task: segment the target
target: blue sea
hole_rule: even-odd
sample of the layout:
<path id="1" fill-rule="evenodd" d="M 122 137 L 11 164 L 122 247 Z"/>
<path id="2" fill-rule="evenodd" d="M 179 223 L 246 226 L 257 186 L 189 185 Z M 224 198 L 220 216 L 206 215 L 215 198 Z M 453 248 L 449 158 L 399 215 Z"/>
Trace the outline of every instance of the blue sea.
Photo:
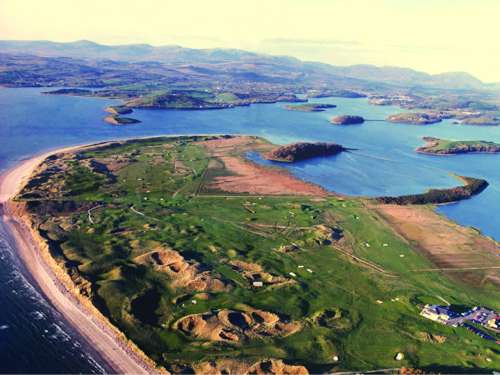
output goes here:
<path id="1" fill-rule="evenodd" d="M 171 134 L 207 134 L 222 133 L 258 135 L 278 144 L 300 141 L 321 141 L 338 143 L 355 150 L 328 158 L 320 158 L 285 166 L 294 174 L 302 179 L 316 183 L 331 191 L 354 196 L 396 195 L 422 192 L 430 188 L 443 188 L 460 184 L 451 174 L 485 178 L 491 184 L 486 190 L 472 199 L 437 208 L 441 213 L 462 224 L 476 227 L 485 234 L 500 240 L 500 155 L 464 155 L 449 157 L 440 157 L 418 154 L 413 150 L 422 144 L 422 136 L 430 136 L 460 140 L 487 140 L 500 142 L 500 127 L 485 127 L 457 125 L 448 120 L 433 125 L 423 126 L 386 123 L 383 118 L 401 109 L 395 107 L 369 105 L 366 99 L 325 98 L 314 101 L 336 104 L 337 108 L 315 113 L 307 113 L 283 110 L 283 103 L 255 105 L 231 109 L 201 111 L 135 110 L 132 117 L 142 120 L 140 124 L 121 127 L 111 126 L 103 122 L 105 106 L 119 103 L 113 100 L 46 95 L 40 94 L 43 89 L 25 88 L 12 89 L 0 88 L 0 172 L 24 159 L 41 152 L 59 147 L 112 139 Z M 102 373 L 110 370 L 102 360 L 54 310 L 25 273 L 6 237 L 0 222 L 0 356 L 0 372 L 21 373 L 33 372 L 56 373 Z M 349 126 L 334 126 L 329 123 L 330 117 L 342 114 L 360 115 L 370 120 L 361 125 Z M 258 155 L 250 155 L 255 161 L 266 164 Z"/>

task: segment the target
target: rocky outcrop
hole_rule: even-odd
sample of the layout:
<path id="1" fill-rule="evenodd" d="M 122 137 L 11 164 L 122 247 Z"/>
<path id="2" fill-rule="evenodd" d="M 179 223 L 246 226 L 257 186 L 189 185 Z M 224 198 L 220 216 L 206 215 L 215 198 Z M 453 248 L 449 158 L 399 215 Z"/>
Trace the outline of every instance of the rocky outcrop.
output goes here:
<path id="1" fill-rule="evenodd" d="M 346 150 L 343 146 L 332 143 L 324 143 L 320 142 L 316 143 L 310 143 L 300 142 L 279 147 L 271 151 L 264 155 L 266 159 L 281 162 L 294 162 L 308 159 L 316 157 L 332 156 Z"/>
<path id="2" fill-rule="evenodd" d="M 337 125 L 348 125 L 361 124 L 365 121 L 363 117 L 359 116 L 351 115 L 341 115 L 343 116 L 338 116 L 334 117 L 331 119 L 331 123 Z"/>

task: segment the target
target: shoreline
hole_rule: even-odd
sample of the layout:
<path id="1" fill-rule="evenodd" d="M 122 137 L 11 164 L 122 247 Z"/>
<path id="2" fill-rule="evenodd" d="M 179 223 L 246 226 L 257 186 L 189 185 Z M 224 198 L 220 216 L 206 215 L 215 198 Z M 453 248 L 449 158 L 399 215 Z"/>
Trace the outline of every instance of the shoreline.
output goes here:
<path id="1" fill-rule="evenodd" d="M 499 154 L 500 152 L 477 151 L 466 152 L 456 153 L 441 153 L 431 152 L 420 150 L 416 147 L 415 152 L 417 153 L 430 156 L 435 156 L 450 157 L 460 155 L 475 155 L 486 154 L 490 155 Z"/>
<path id="2" fill-rule="evenodd" d="M 160 135 L 103 140 L 53 149 L 43 152 L 31 157 L 26 157 L 11 166 L 0 174 L 0 214 L 6 234 L 25 270 L 43 295 L 51 304 L 111 369 L 120 374 L 170 374 L 167 370 L 159 366 L 130 340 L 99 311 L 88 298 L 80 295 L 69 275 L 60 267 L 52 256 L 47 243 L 33 227 L 29 214 L 25 211 L 23 203 L 12 201 L 28 181 L 45 159 L 53 155 L 97 147 L 116 142 L 126 142 L 132 140 L 153 139 L 170 137 L 189 136 L 189 134 Z M 284 170 L 287 175 L 305 184 L 311 184 Z M 194 134 L 191 136 L 215 136 L 221 134 Z M 336 195 L 329 192 L 325 191 L 326 195 Z"/>
<path id="3" fill-rule="evenodd" d="M 452 152 L 441 152 L 429 151 L 429 149 L 439 145 L 440 139 L 433 137 L 428 137 L 426 136 L 421 138 L 427 143 L 422 146 L 415 148 L 415 152 L 420 154 L 432 156 L 454 156 L 458 155 L 481 154 L 496 154 L 500 153 L 500 151 L 474 151 Z M 482 141 L 477 141 L 480 142 Z"/>
<path id="4" fill-rule="evenodd" d="M 116 327 L 93 305 L 91 301 L 77 292 L 71 279 L 59 266 L 52 257 L 46 243 L 32 227 L 29 217 L 25 212 L 23 205 L 12 200 L 17 194 L 37 168 L 47 157 L 58 153 L 75 151 L 86 147 L 104 144 L 109 142 L 96 142 L 77 146 L 67 147 L 43 153 L 20 162 L 0 175 L 0 213 L 9 239 L 13 241 L 17 255 L 42 293 L 53 306 L 67 321 L 88 343 L 116 373 L 138 374 L 167 373 L 164 369 L 157 368 L 155 363 L 148 357 Z"/>
<path id="5" fill-rule="evenodd" d="M 160 368 L 148 357 L 98 310 L 88 298 L 79 294 L 68 274 L 61 268 L 52 256 L 46 242 L 32 225 L 30 217 L 24 209 L 24 204 L 12 201 L 19 191 L 47 157 L 54 155 L 97 147 L 116 142 L 124 142 L 135 139 L 149 139 L 175 137 L 180 135 L 167 136 L 150 136 L 101 141 L 57 149 L 23 160 L 0 175 L 0 211 L 8 236 L 15 244 L 15 250 L 24 266 L 43 294 L 54 307 L 100 356 L 107 365 L 118 373 L 143 374 L 150 374 L 154 373 L 167 374 L 167 370 Z M 296 179 L 301 180 L 292 174 Z"/>

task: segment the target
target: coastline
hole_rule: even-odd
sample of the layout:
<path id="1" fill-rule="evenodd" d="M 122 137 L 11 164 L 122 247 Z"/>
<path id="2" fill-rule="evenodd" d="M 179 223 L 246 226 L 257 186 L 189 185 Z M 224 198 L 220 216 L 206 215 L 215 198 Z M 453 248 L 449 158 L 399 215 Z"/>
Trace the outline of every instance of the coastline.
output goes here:
<path id="1" fill-rule="evenodd" d="M 0 174 L 0 214 L 6 233 L 25 269 L 50 303 L 115 372 L 121 374 L 170 374 L 165 368 L 160 367 L 130 340 L 97 309 L 89 299 L 81 295 L 69 276 L 57 263 L 52 256 L 47 243 L 33 227 L 29 214 L 24 210 L 24 203 L 12 201 L 47 157 L 58 154 L 97 147 L 116 142 L 126 142 L 132 140 L 151 139 L 168 137 L 189 136 L 189 135 L 178 135 L 130 137 L 92 142 L 54 149 L 23 159 Z M 317 186 L 294 176 L 288 171 L 279 169 L 281 173 L 308 186 Z M 330 192 L 324 191 L 325 195 L 337 195 Z M 206 136 L 215 134 L 200 134 Z"/>
<path id="2" fill-rule="evenodd" d="M 415 151 L 420 154 L 432 156 L 450 157 L 460 155 L 473 155 L 486 154 L 490 155 L 499 154 L 499 152 L 478 151 L 465 152 L 457 153 L 441 153 L 431 152 L 420 150 L 418 149 L 420 148 L 416 148 Z"/>
<path id="3" fill-rule="evenodd" d="M 24 185 L 39 165 L 49 156 L 63 152 L 68 152 L 108 142 L 98 142 L 84 145 L 63 148 L 47 152 L 23 161 L 0 175 L 0 213 L 9 237 L 15 245 L 19 257 L 25 267 L 44 295 L 75 329 L 101 356 L 116 373 L 139 374 L 168 373 L 165 369 L 160 368 L 121 332 L 85 297 L 78 293 L 69 276 L 63 271 L 52 257 L 46 243 L 32 226 L 29 217 L 24 210 L 23 204 L 17 203 L 12 200 Z"/>
<path id="4" fill-rule="evenodd" d="M 452 152 L 448 151 L 444 152 L 440 152 L 430 151 L 428 150 L 439 145 L 440 139 L 432 137 L 423 137 L 423 139 L 426 143 L 422 146 L 415 148 L 415 152 L 421 154 L 433 156 L 454 156 L 458 155 L 481 154 L 496 154 L 500 153 L 499 151 L 474 151 Z"/>

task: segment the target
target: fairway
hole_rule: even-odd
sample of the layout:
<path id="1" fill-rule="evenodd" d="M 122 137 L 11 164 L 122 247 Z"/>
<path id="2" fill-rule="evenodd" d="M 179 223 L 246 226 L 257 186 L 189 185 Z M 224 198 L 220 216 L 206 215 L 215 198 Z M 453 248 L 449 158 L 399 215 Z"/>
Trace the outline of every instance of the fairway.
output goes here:
<path id="1" fill-rule="evenodd" d="M 491 270 L 462 279 L 439 272 L 411 272 L 443 267 L 449 260 L 435 259 L 428 249 L 438 246 L 449 258 L 448 247 L 473 241 L 475 265 L 490 265 L 496 261 L 490 249 L 494 242 L 466 228 L 452 242 L 424 242 L 406 226 L 388 218 L 388 209 L 365 200 L 335 196 L 314 185 L 298 180 L 281 169 L 260 167 L 244 158 L 247 152 L 267 152 L 274 146 L 259 137 L 187 136 L 106 143 L 47 158 L 16 199 L 30 212 L 35 227 L 48 243 L 53 257 L 74 281 L 80 293 L 88 297 L 99 310 L 158 364 L 173 372 L 199 371 L 244 363 L 250 365 L 269 359 L 283 360 L 287 365 L 304 366 L 310 372 L 412 367 L 432 371 L 452 372 L 462 369 L 483 373 L 500 366 L 499 346 L 464 329 L 445 326 L 419 316 L 423 304 L 448 302 L 469 307 L 480 305 L 500 310 L 500 295 Z M 447 235 L 457 228 L 436 214 L 432 226 Z M 421 211 L 413 206 L 403 207 L 410 215 Z M 459 265 L 470 265 L 472 261 L 459 259 Z"/>

